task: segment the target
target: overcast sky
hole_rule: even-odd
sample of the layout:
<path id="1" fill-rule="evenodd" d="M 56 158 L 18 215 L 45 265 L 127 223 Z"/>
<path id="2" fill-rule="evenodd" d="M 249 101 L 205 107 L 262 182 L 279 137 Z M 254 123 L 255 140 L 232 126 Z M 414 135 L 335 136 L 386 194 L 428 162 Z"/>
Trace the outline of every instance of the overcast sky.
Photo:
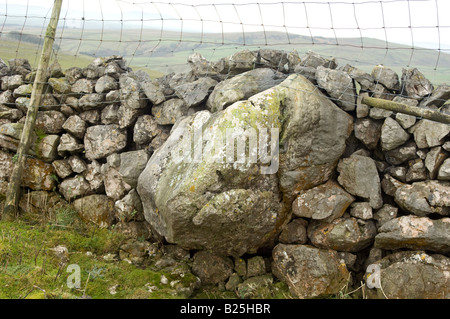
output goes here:
<path id="1" fill-rule="evenodd" d="M 450 49 L 450 21 L 448 17 L 450 10 L 450 0 L 385 0 L 381 1 L 361 0 L 293 1 L 257 0 L 186 0 L 160 1 L 156 2 L 139 0 L 63 0 L 61 18 L 65 19 L 67 26 L 77 27 L 81 25 L 84 17 L 85 27 L 94 26 L 104 20 L 129 28 L 141 26 L 151 28 L 162 28 L 174 31 L 181 30 L 185 32 L 228 32 L 277 31 L 324 37 L 370 37 L 415 46 L 425 46 L 435 49 Z M 30 17 L 37 9 L 35 1 L 23 0 L 0 0 L 0 12 L 6 8 L 5 2 L 10 9 L 16 4 L 28 5 Z M 53 0 L 40 0 L 39 5 L 41 15 L 44 7 L 49 17 Z"/>

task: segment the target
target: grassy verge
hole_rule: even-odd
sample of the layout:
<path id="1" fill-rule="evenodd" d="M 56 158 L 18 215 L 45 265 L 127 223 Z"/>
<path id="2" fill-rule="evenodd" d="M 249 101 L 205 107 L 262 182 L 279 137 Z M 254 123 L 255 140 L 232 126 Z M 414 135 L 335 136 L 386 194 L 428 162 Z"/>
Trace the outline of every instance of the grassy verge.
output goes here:
<path id="1" fill-rule="evenodd" d="M 192 274 L 186 273 L 181 276 L 179 271 L 152 270 L 150 259 L 148 267 L 139 267 L 129 262 L 116 260 L 110 261 L 105 257 L 117 255 L 120 246 L 125 240 L 123 235 L 112 230 L 100 229 L 95 226 L 86 226 L 79 222 L 71 210 L 66 207 L 52 220 L 43 221 L 39 216 L 27 214 L 20 221 L 12 222 L 0 222 L 0 299 L 67 298 L 119 299 L 132 298 L 182 298 L 186 296 L 180 288 L 190 285 L 197 280 Z M 74 283 L 71 270 L 68 265 L 78 265 L 80 270 L 80 287 L 69 288 L 68 282 Z M 67 253 L 56 253 L 55 248 L 59 246 L 67 247 Z M 167 277 L 169 283 L 177 282 L 177 285 L 165 284 L 160 281 L 163 276 Z"/>

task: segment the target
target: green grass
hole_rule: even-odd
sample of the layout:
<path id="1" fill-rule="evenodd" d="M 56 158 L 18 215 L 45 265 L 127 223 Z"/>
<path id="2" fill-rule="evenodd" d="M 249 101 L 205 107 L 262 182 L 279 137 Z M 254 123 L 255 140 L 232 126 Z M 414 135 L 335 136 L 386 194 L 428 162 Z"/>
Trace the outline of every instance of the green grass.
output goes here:
<path id="1" fill-rule="evenodd" d="M 189 285 L 197 279 L 190 273 L 182 277 L 175 273 L 164 271 L 155 271 L 148 267 L 138 267 L 125 261 L 107 262 L 102 257 L 107 254 L 117 254 L 120 246 L 126 238 L 119 233 L 110 230 L 82 224 L 69 208 L 65 207 L 58 212 L 52 220 L 42 218 L 42 215 L 25 214 L 20 220 L 13 222 L 0 222 L 0 290 L 0 299 L 41 298 L 79 298 L 83 296 L 88 296 L 94 299 L 124 298 L 181 298 L 185 296 L 169 285 L 161 285 L 161 275 L 166 276 L 170 281 L 180 280 L 181 285 Z M 76 264 L 80 266 L 81 272 L 81 289 L 69 288 L 67 284 L 68 277 L 71 273 L 66 271 L 69 264 Z M 68 259 L 64 261 L 52 252 L 52 248 L 60 245 L 66 246 L 69 252 Z M 116 293 L 111 295 L 110 288 L 117 285 Z M 156 287 L 153 291 L 149 291 L 148 287 Z"/>

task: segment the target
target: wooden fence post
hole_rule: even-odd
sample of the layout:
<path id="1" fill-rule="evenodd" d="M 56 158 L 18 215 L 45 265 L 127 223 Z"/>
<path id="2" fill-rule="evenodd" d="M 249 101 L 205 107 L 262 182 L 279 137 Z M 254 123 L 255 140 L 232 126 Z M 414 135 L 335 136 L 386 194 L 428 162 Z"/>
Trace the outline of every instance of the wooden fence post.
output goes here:
<path id="1" fill-rule="evenodd" d="M 5 205 L 2 216 L 2 220 L 14 220 L 18 210 L 18 204 L 20 197 L 20 189 L 22 182 L 22 175 L 26 160 L 26 156 L 30 147 L 31 139 L 34 130 L 36 117 L 38 112 L 45 83 L 47 80 L 46 75 L 53 47 L 54 40 L 59 18 L 62 4 L 62 0 L 55 0 L 54 3 L 51 18 L 47 27 L 42 51 L 37 70 L 36 76 L 34 81 L 29 105 L 23 130 L 17 152 L 17 158 L 11 176 L 7 191 Z"/>

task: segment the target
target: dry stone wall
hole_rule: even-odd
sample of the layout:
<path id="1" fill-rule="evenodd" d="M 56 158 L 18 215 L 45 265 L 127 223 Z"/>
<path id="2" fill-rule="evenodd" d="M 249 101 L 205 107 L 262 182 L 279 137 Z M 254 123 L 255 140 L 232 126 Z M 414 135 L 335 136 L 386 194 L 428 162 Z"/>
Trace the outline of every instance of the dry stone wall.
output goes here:
<path id="1" fill-rule="evenodd" d="M 376 266 L 382 286 L 367 290 L 368 297 L 413 298 L 450 298 L 448 274 L 450 270 L 450 126 L 403 114 L 372 108 L 358 102 L 357 95 L 365 95 L 450 113 L 450 85 L 434 86 L 416 68 L 404 69 L 401 76 L 386 66 L 375 66 L 370 74 L 349 65 L 339 66 L 337 61 L 311 52 L 300 58 L 296 52 L 268 50 L 242 51 L 216 62 L 208 61 L 196 52 L 187 59 L 192 71 L 152 79 L 144 72 L 130 70 L 121 56 L 98 58 L 85 68 L 76 67 L 63 71 L 55 64 L 48 71 L 48 80 L 36 122 L 36 128 L 22 183 L 29 200 L 20 202 L 23 209 L 39 211 L 44 196 L 53 210 L 67 202 L 72 203 L 83 220 L 105 227 L 113 226 L 131 237 L 174 244 L 182 251 L 194 251 L 192 271 L 206 284 L 225 284 L 226 289 L 239 290 L 243 280 L 268 284 L 276 280 L 285 281 L 294 297 L 305 298 L 336 294 L 346 284 L 373 280 L 376 276 L 366 271 L 368 265 Z M 279 133 L 279 162 L 276 170 L 261 174 L 270 165 L 260 157 L 253 163 L 222 163 L 212 160 L 177 162 L 171 150 L 182 142 L 175 132 L 179 129 L 193 133 L 198 128 L 214 137 L 228 128 L 276 128 Z M 7 64 L 0 59 L 0 192 L 5 194 L 29 103 L 34 72 L 26 59 L 13 59 Z M 125 247 L 121 255 L 132 256 Z"/>

